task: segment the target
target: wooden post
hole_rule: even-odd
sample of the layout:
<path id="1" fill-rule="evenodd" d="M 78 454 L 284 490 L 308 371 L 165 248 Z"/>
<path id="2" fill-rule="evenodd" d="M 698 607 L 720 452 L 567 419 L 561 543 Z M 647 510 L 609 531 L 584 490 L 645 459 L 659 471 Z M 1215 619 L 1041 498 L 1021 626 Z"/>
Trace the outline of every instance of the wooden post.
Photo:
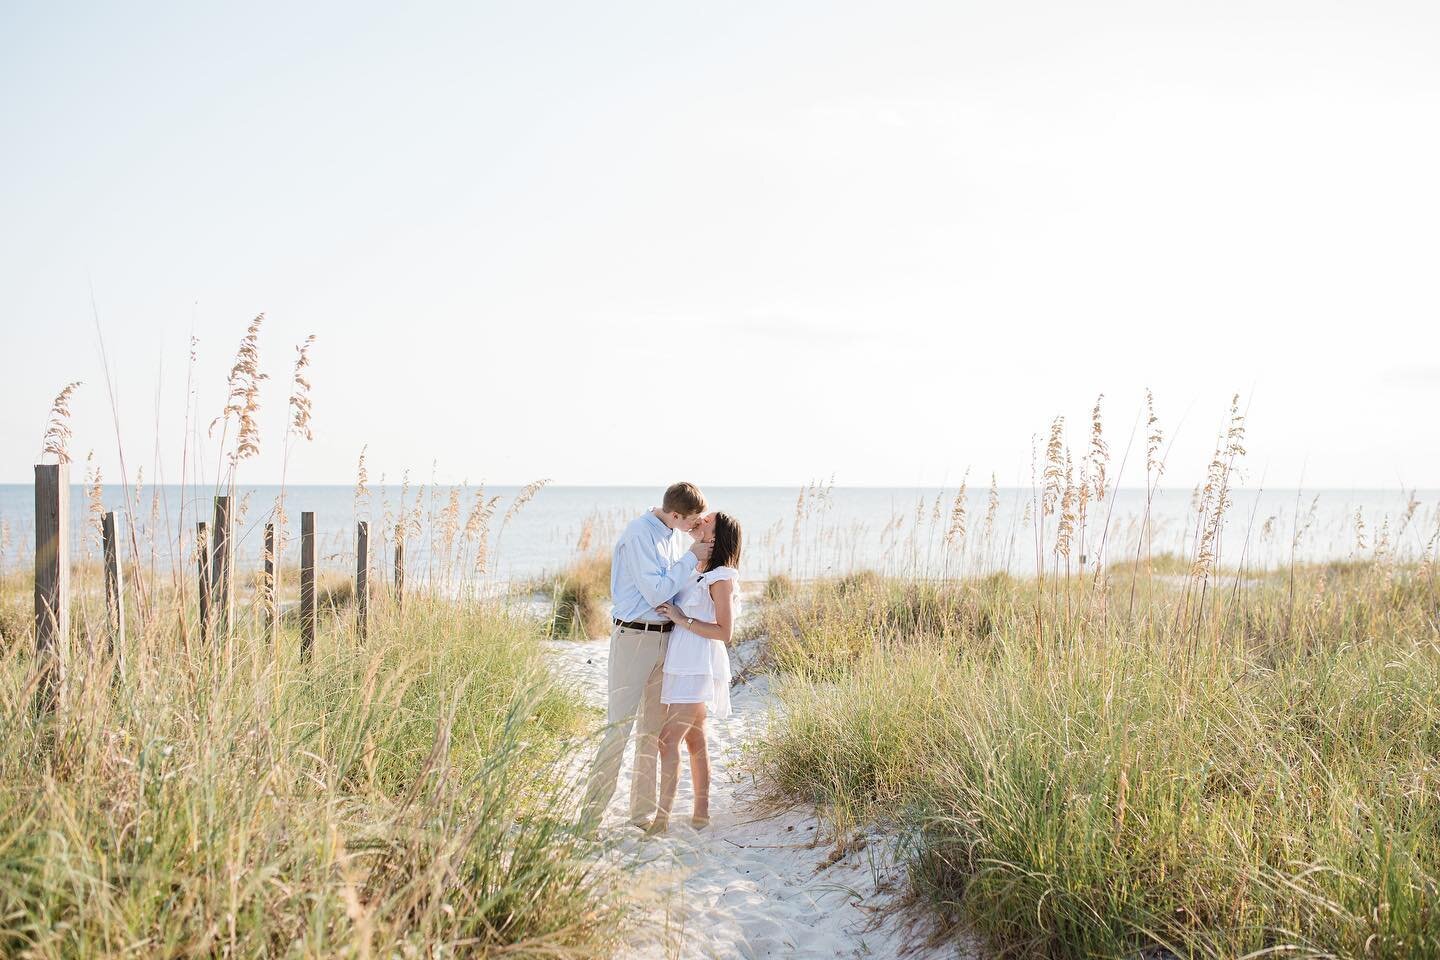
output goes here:
<path id="1" fill-rule="evenodd" d="M 209 635 L 209 627 L 211 608 L 211 570 L 208 537 L 208 524 L 201 520 L 197 525 L 197 550 L 199 626 L 201 639 L 207 639 Z"/>
<path id="2" fill-rule="evenodd" d="M 68 464 L 35 465 L 35 549 L 34 604 L 37 665 L 39 672 L 36 706 L 43 711 L 51 709 L 62 682 L 69 623 L 70 546 L 69 473 Z"/>
<path id="3" fill-rule="evenodd" d="M 123 602 L 123 583 L 121 569 L 118 559 L 118 543 L 115 512 L 109 511 L 104 514 L 102 521 L 102 543 L 105 577 L 105 589 L 108 633 L 107 642 L 107 653 L 112 657 L 122 650 L 125 636 L 125 620 Z"/>
<path id="4" fill-rule="evenodd" d="M 220 636 L 229 636 L 233 630 L 233 593 L 232 589 L 233 545 L 233 533 L 232 498 L 228 496 L 216 496 L 214 500 L 214 521 L 211 564 L 212 587 L 211 596 L 214 623 Z"/>
<path id="5" fill-rule="evenodd" d="M 309 511 L 301 513 L 301 564 L 300 575 L 301 643 L 300 653 L 302 662 L 309 661 L 314 640 L 316 623 L 315 594 L 315 554 L 314 513 Z"/>
<path id="6" fill-rule="evenodd" d="M 394 563 L 394 593 L 397 607 L 403 605 L 405 579 L 404 562 L 404 540 L 397 538 L 395 546 Z"/>
<path id="7" fill-rule="evenodd" d="M 363 640 L 366 636 L 368 627 L 368 602 L 369 598 L 368 577 L 369 562 L 368 557 L 368 521 L 357 521 L 356 576 L 357 627 L 359 638 Z"/>
<path id="8" fill-rule="evenodd" d="M 272 638 L 276 619 L 276 569 L 277 561 L 275 547 L 275 534 L 273 522 L 265 524 L 264 541 L 264 568 L 262 586 L 262 602 L 264 609 L 264 619 L 266 638 Z"/>

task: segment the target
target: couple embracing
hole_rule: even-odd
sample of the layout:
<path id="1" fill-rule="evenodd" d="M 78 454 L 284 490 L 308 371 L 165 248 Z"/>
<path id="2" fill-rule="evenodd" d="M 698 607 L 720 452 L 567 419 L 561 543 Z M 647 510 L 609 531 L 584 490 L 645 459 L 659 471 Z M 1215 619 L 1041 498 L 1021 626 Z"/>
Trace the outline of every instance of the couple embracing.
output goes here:
<path id="1" fill-rule="evenodd" d="M 708 512 L 704 496 L 694 484 L 677 482 L 666 490 L 661 504 L 629 523 L 617 541 L 612 558 L 612 629 L 609 654 L 607 724 L 587 786 L 583 818 L 588 825 L 598 825 L 616 787 L 626 745 L 638 721 L 629 820 L 649 833 L 662 833 L 668 826 L 679 777 L 680 745 L 686 745 L 695 795 L 691 824 L 698 829 L 709 824 L 709 758 L 704 725 L 707 715 L 726 717 L 730 710 L 730 672 L 728 650 L 737 611 L 736 580 L 741 549 L 741 527 L 728 513 Z M 657 758 L 660 770 L 658 799 L 656 779 Z"/>

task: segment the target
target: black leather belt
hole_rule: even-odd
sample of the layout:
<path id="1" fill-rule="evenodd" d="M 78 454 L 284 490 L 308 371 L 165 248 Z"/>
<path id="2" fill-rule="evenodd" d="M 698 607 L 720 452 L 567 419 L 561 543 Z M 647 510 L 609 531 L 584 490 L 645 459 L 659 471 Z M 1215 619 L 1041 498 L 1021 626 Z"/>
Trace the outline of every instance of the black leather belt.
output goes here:
<path id="1" fill-rule="evenodd" d="M 669 632 L 673 630 L 674 626 L 673 622 L 668 621 L 661 623 L 647 622 L 643 621 L 637 622 L 626 622 L 612 617 L 613 624 L 626 629 L 650 632 Z"/>

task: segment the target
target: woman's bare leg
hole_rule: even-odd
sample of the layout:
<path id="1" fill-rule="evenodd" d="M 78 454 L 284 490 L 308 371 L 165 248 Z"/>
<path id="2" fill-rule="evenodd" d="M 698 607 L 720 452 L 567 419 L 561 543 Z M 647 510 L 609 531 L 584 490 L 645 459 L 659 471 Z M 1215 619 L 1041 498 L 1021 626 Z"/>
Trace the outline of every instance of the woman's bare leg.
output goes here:
<path id="1" fill-rule="evenodd" d="M 682 724 L 675 715 L 675 707 L 667 705 L 665 718 L 658 737 L 658 751 L 660 768 L 659 787 L 656 813 L 646 832 L 652 834 L 663 832 L 668 826 L 669 817 L 678 783 L 679 748 L 683 733 Z"/>
<path id="2" fill-rule="evenodd" d="M 666 718 L 659 735 L 660 784 L 656 815 L 646 833 L 662 833 L 667 827 L 678 785 L 681 740 L 685 739 L 692 724 L 697 709 L 703 714 L 704 704 L 676 704 L 668 706 Z"/>
<path id="3" fill-rule="evenodd" d="M 697 706 L 696 717 L 684 734 L 684 740 L 689 756 L 694 798 L 692 825 L 698 829 L 707 826 L 710 821 L 709 807 L 710 793 L 710 769 L 708 753 L 708 743 L 705 727 L 706 707 L 702 704 Z"/>

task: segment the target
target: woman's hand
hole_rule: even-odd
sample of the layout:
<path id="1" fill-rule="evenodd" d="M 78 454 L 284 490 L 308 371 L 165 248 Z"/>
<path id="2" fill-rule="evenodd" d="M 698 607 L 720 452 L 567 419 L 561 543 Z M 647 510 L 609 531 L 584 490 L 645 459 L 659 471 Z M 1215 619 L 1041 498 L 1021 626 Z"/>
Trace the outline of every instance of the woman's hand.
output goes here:
<path id="1" fill-rule="evenodd" d="M 678 607 L 671 603 L 667 602 L 661 604 L 656 607 L 657 612 L 668 619 L 673 623 L 678 624 L 684 623 L 687 619 L 685 614 Z"/>

